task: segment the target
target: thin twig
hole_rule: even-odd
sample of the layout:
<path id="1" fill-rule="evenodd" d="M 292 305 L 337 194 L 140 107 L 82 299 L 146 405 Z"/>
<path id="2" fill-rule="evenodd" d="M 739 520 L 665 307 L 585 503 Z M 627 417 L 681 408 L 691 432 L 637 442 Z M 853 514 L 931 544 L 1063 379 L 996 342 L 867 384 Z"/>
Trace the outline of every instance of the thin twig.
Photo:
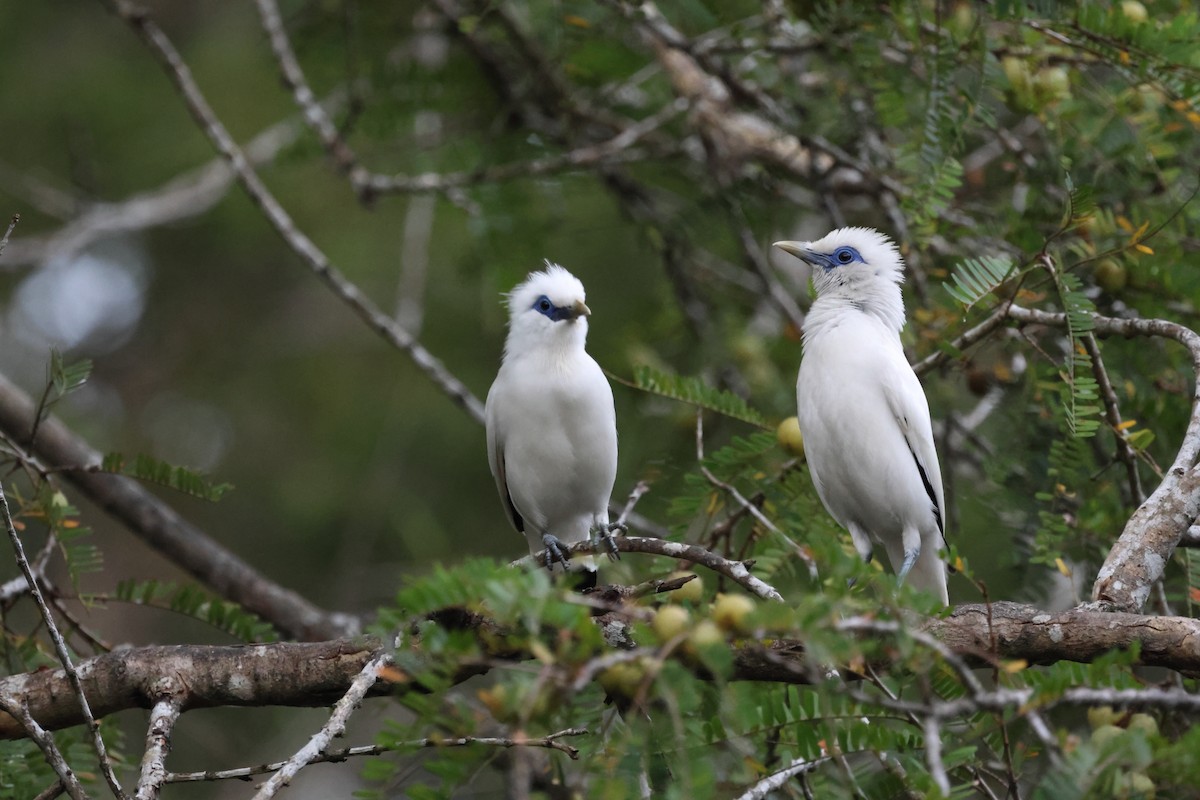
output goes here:
<path id="1" fill-rule="evenodd" d="M 764 515 L 758 506 L 746 499 L 734 486 L 721 480 L 704 465 L 703 430 L 703 409 L 697 409 L 696 418 L 696 447 L 697 459 L 700 471 L 711 484 L 729 494 L 735 502 L 764 527 L 774 533 L 790 546 L 794 554 L 804 562 L 812 579 L 816 581 L 819 577 L 815 561 L 808 552 L 797 544 Z"/>
<path id="2" fill-rule="evenodd" d="M 305 120 L 337 167 L 349 177 L 352 186 L 364 202 L 370 199 L 365 186 L 366 172 L 358 163 L 357 158 L 317 100 L 309 85 L 299 64 L 284 27 L 278 4 L 273 0 L 256 0 L 263 27 L 267 35 L 284 81 L 291 90 L 296 104 L 301 110 Z"/>
<path id="3" fill-rule="evenodd" d="M 1200 335 L 1183 325 L 1163 319 L 1117 318 L 1093 313 L 1089 315 L 1095 336 L 1158 337 L 1173 339 L 1187 348 L 1191 359 L 1196 389 L 1186 430 L 1174 460 L 1160 484 L 1130 517 L 1121 535 L 1110 550 L 1093 586 L 1092 597 L 1113 610 L 1140 610 L 1150 596 L 1153 585 L 1162 578 L 1166 565 L 1184 533 L 1200 513 L 1200 473 L 1196 466 L 1200 451 Z M 1067 325 L 1067 314 L 1041 311 L 1010 304 L 1004 307 L 1008 317 L 1022 324 L 1035 324 L 1061 328 Z"/>
<path id="4" fill-rule="evenodd" d="M 695 563 L 706 567 L 734 581 L 750 592 L 764 599 L 783 601 L 782 596 L 773 587 L 751 574 L 744 563 L 727 559 L 697 545 L 675 542 L 656 538 L 620 536 L 614 539 L 618 549 L 621 553 L 641 553 L 662 556 Z M 569 555 L 582 554 L 595 554 L 599 551 L 590 540 L 584 540 L 564 548 Z M 513 566 L 531 567 L 539 563 L 544 564 L 544 553 L 540 552 L 511 562 Z"/>
<path id="5" fill-rule="evenodd" d="M 321 753 L 309 763 L 337 763 L 353 757 L 372 756 L 404 749 L 460 747 L 476 744 L 502 748 L 525 747 L 538 747 L 557 750 L 565 753 L 574 760 L 580 755 L 578 749 L 558 740 L 567 737 L 586 735 L 590 732 L 585 728 L 568 728 L 543 737 L 533 738 L 516 737 L 512 738 L 494 737 L 457 737 L 453 738 L 431 737 L 398 743 L 389 746 L 369 745 L 330 750 Z M 233 779 L 245 780 L 255 775 L 277 772 L 289 762 L 282 761 L 256 766 L 221 770 L 181 773 L 168 773 L 165 783 L 206 782 Z"/>
<path id="6" fill-rule="evenodd" d="M 254 796 L 252 800 L 268 800 L 273 797 L 298 774 L 301 769 L 317 760 L 334 738 L 343 734 L 349 718 L 378 678 L 380 669 L 392 661 L 390 654 L 386 652 L 374 656 L 363 668 L 342 698 L 338 700 L 327 722 L 310 738 L 309 742 L 284 763 Z"/>
<path id="7" fill-rule="evenodd" d="M 942 757 L 941 728 L 940 721 L 936 715 L 931 714 L 924 717 L 923 722 L 923 730 L 927 764 L 931 775 L 942 797 L 950 798 L 951 790 L 950 784 Z"/>
<path id="8" fill-rule="evenodd" d="M 0 708 L 19 722 L 26 733 L 41 749 L 46 760 L 59 778 L 59 786 L 74 800 L 88 800 L 89 797 L 55 743 L 52 735 L 47 731 L 33 718 L 23 700 L 6 691 L 0 691 Z"/>
<path id="9" fill-rule="evenodd" d="M 784 768 L 773 773 L 762 779 L 738 796 L 737 800 L 764 800 L 773 792 L 781 788 L 794 777 L 813 771 L 825 763 L 831 760 L 832 756 L 824 756 L 814 759 L 797 758 Z"/>
<path id="10" fill-rule="evenodd" d="M 25 554 L 23 545 L 15 528 L 2 484 L 0 484 L 0 511 L 20 569 L 29 585 L 30 591 L 50 635 L 58 658 L 67 676 L 73 692 L 78 700 L 85 724 L 91 736 L 101 771 L 114 795 L 121 800 L 129 800 L 114 773 L 97 722 L 93 716 L 78 675 L 65 642 L 59 631 Z"/>
<path id="11" fill-rule="evenodd" d="M 61 780 L 56 780 L 52 785 L 48 787 L 33 798 L 33 800 L 54 800 L 66 792 L 66 790 Z"/>
<path id="12" fill-rule="evenodd" d="M 1106 418 L 1113 431 L 1116 442 L 1117 456 L 1125 466 L 1130 490 L 1131 505 L 1136 508 L 1144 501 L 1145 497 L 1138 470 L 1137 455 L 1130 443 L 1122 422 L 1117 396 L 1110 380 L 1095 336 L 1090 333 L 1082 337 L 1083 344 L 1091 360 L 1094 375 L 1104 402 Z"/>
<path id="13" fill-rule="evenodd" d="M 147 13 L 126 0 L 112 0 L 112 5 L 118 16 L 127 23 L 156 57 L 174 84 L 189 111 L 215 148 L 228 160 L 243 188 L 287 245 L 332 292 L 387 341 L 407 354 L 416 366 L 440 389 L 479 423 L 484 419 L 483 405 L 473 393 L 405 329 L 400 326 L 336 268 L 325 253 L 302 231 L 264 183 L 214 112 L 173 43 Z"/>
<path id="14" fill-rule="evenodd" d="M 2 238 L 0 238 L 0 255 L 1 257 L 8 243 L 10 237 L 13 231 L 20 220 L 20 213 L 14 213 L 8 226 Z"/>
<path id="15" fill-rule="evenodd" d="M 620 526 L 624 526 L 627 519 L 639 501 L 650 489 L 650 485 L 647 481 L 641 480 L 635 484 L 628 497 L 625 504 L 616 520 L 615 525 Z"/>

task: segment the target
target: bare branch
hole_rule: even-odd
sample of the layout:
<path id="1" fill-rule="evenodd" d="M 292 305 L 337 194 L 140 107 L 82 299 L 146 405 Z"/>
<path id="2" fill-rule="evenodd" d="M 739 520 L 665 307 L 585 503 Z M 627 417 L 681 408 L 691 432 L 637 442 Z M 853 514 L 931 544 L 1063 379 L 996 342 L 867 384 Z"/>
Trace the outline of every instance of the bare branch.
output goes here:
<path id="1" fill-rule="evenodd" d="M 161 677 L 155 687 L 158 697 L 151 711 L 135 800 L 157 800 L 169 774 L 166 768 L 165 761 L 171 749 L 171 739 L 172 731 L 182 712 L 182 701 L 185 691 L 171 675 Z"/>
<path id="2" fill-rule="evenodd" d="M 226 194 L 234 179 L 233 171 L 223 158 L 215 158 L 203 166 L 179 175 L 157 188 L 136 194 L 119 201 L 90 203 L 84 212 L 50 234 L 14 239 L 6 267 L 44 263 L 51 258 L 69 258 L 105 238 L 148 229 L 199 216 L 217 204 Z M 246 144 L 245 153 L 250 163 L 256 165 L 270 162 L 282 150 L 295 141 L 301 128 L 298 119 L 289 119 L 269 126 Z M 340 98 L 326 102 L 336 103 Z"/>
<path id="3" fill-rule="evenodd" d="M 113 0 L 113 7 L 119 17 L 125 21 L 155 56 L 175 86 L 189 111 L 210 141 L 229 163 L 243 188 L 287 245 L 324 284 L 374 330 L 390 343 L 407 354 L 413 362 L 440 389 L 478 422 L 483 422 L 483 405 L 475 395 L 405 329 L 400 326 L 336 268 L 321 249 L 302 231 L 264 183 L 214 112 L 172 42 L 146 12 L 126 0 Z"/>
<path id="4" fill-rule="evenodd" d="M 0 709 L 19 726 L 20 732 L 33 740 L 42 751 L 46 761 L 59 777 L 58 787 L 66 792 L 72 800 L 88 800 L 88 795 L 56 745 L 52 735 L 40 725 L 31 714 L 26 703 L 18 693 L 10 691 L 5 687 L 0 689 Z M 51 797 L 58 796 L 55 792 Z"/>
<path id="5" fill-rule="evenodd" d="M 1111 549 L 1092 589 L 1093 599 L 1112 609 L 1137 612 L 1143 607 L 1155 583 L 1162 578 L 1167 563 L 1183 535 L 1200 513 L 1200 471 L 1196 467 L 1200 449 L 1200 335 L 1180 324 L 1161 319 L 1121 319 L 1092 314 L 1095 336 L 1162 337 L 1177 341 L 1189 350 L 1196 382 L 1191 415 L 1176 458 L 1158 487 L 1130 518 L 1118 540 Z M 1020 323 L 1066 327 L 1066 314 L 1052 313 L 1011 305 L 1006 308 L 1008 317 Z"/>
<path id="6" fill-rule="evenodd" d="M 697 408 L 696 419 L 696 449 L 699 468 L 704 477 L 714 486 L 729 494 L 739 506 L 754 518 L 759 524 L 779 537 L 790 547 L 793 553 L 805 563 L 810 576 L 814 581 L 819 577 L 814 559 L 806 550 L 798 545 L 763 514 L 758 505 L 749 501 L 733 486 L 721 480 L 704 465 L 703 434 L 703 411 Z"/>
<path id="7" fill-rule="evenodd" d="M 256 0 L 263 27 L 266 32 L 285 83 L 291 89 L 295 102 L 302 112 L 306 122 L 340 171 L 349 177 L 351 184 L 362 200 L 370 200 L 366 188 L 366 172 L 358 163 L 357 158 L 317 100 L 309 85 L 297 60 L 284 27 L 278 4 L 273 0 Z"/>
<path id="8" fill-rule="evenodd" d="M 950 784 L 942 757 L 941 725 L 937 715 L 930 714 L 924 717 L 922 723 L 927 764 L 931 775 L 942 797 L 950 797 L 951 793 Z"/>
<path id="9" fill-rule="evenodd" d="M 706 567 L 734 581 L 750 592 L 764 599 L 782 601 L 782 597 L 773 587 L 752 575 L 742 562 L 732 561 L 699 546 L 647 537 L 617 536 L 614 541 L 621 552 L 642 553 L 662 556 L 692 562 Z M 598 553 L 592 541 L 580 541 L 566 548 L 568 555 Z M 538 553 L 518 559 L 512 565 L 532 568 L 538 563 L 544 563 L 544 554 Z"/>
<path id="10" fill-rule="evenodd" d="M 181 702 L 181 710 L 220 706 L 265 706 L 318 707 L 330 704 L 343 694 L 364 665 L 381 651 L 381 641 L 372 637 L 336 639 L 324 642 L 226 646 L 158 646 L 118 650 L 81 661 L 79 673 L 94 714 L 101 717 L 130 708 L 151 708 L 161 697 L 159 682 L 163 675 L 177 676 L 188 688 Z M 22 698 L 40 724 L 50 729 L 60 729 L 84 722 L 63 669 L 37 671 L 0 679 L 0 694 Z M 24 737 L 24 728 L 11 717 L 0 713 L 0 740 Z"/>
<path id="11" fill-rule="evenodd" d="M 357 632 L 359 624 L 357 618 L 320 609 L 296 593 L 273 582 L 190 522 L 132 478 L 90 471 L 86 468 L 101 464 L 102 456 L 55 417 L 47 417 L 40 427 L 31 449 L 44 464 L 64 470 L 64 477 L 92 501 L 127 526 L 140 539 L 219 594 L 258 615 L 293 637 L 309 640 L 320 640 Z M 23 441 L 34 423 L 35 407 L 32 399 L 0 374 L 0 429 L 8 432 L 14 440 Z"/>
<path id="12" fill-rule="evenodd" d="M 1122 420 L 1117 396 L 1107 373 L 1099 346 L 1093 334 L 1082 337 L 1084 346 L 1091 359 L 1093 370 L 1104 404 L 1106 418 L 1112 430 L 1116 442 L 1117 456 L 1125 467 L 1129 486 L 1131 502 L 1134 507 L 1140 506 L 1145 497 L 1137 467 L 1137 455 L 1129 442 L 1127 433 L 1122 426 Z"/>
<path id="13" fill-rule="evenodd" d="M 786 767 L 769 775 L 756 783 L 740 795 L 736 800 L 765 800 L 795 777 L 815 770 L 832 759 L 832 755 L 810 760 L 802 758 L 795 759 Z"/>
<path id="14" fill-rule="evenodd" d="M 8 244 L 11 234 L 20 220 L 20 213 L 14 213 L 8 226 L 4 234 L 0 239 L 0 256 L 2 256 Z"/>
<path id="15" fill-rule="evenodd" d="M 95 714 L 100 717 L 128 708 L 149 707 L 155 702 L 154 687 L 162 675 L 177 675 L 189 689 L 181 710 L 217 706 L 323 706 L 344 695 L 364 666 L 383 652 L 383 643 L 371 636 L 317 643 L 281 643 L 230 647 L 196 645 L 140 648 L 110 652 L 81 662 L 80 673 Z M 933 637 L 966 665 L 992 666 L 1003 661 L 1022 660 L 1035 665 L 1063 661 L 1088 663 L 1107 653 L 1138 647 L 1140 665 L 1165 667 L 1188 676 L 1200 675 L 1200 619 L 1100 612 L 1086 607 L 1054 613 L 1015 603 L 959 606 L 949 617 L 925 620 L 916 626 L 918 632 Z M 734 646 L 732 679 L 807 685 L 814 679 L 801 640 L 751 640 Z M 22 697 L 40 724 L 54 730 L 83 721 L 62 669 L 39 671 L 0 679 L 0 697 Z M 479 638 L 487 660 L 462 664 L 449 681 L 454 684 L 488 671 L 492 666 L 535 658 L 534 654 L 505 645 L 503 632 L 483 616 L 455 617 L 464 627 L 488 632 Z M 28 735 L 18 719 L 0 713 L 0 740 Z M 617 663 L 651 651 L 619 651 L 592 659 L 593 663 Z M 1174 697 L 1139 700 L 1137 694 L 1114 696 L 1114 703 L 1180 703 Z M 370 693 L 398 692 L 418 688 L 414 683 L 376 685 Z M 645 539 L 656 549 L 676 544 Z M 918 704 L 913 714 L 924 715 L 929 709 Z M 681 557 L 700 563 L 697 553 Z M 1084 703 L 1083 694 L 1068 702 Z M 639 540 L 619 537 L 620 544 Z"/>
<path id="16" fill-rule="evenodd" d="M 322 751 L 311 763 L 340 762 L 352 757 L 373 756 L 404 749 L 463 747 L 471 745 L 482 745 L 502 748 L 533 747 L 552 749 L 565 753 L 574 760 L 580 755 L 578 749 L 559 740 L 565 737 L 586 735 L 590 732 L 585 728 L 569 728 L 541 737 L 534 738 L 518 737 L 431 737 L 398 743 L 394 746 L 369 745 Z M 250 767 L 185 773 L 168 773 L 166 783 L 197 782 L 208 782 L 231 779 L 243 779 L 280 770 L 288 762 L 277 762 Z"/>
<path id="17" fill-rule="evenodd" d="M 373 193 L 410 193 L 441 192 L 483 184 L 546 175 L 584 168 L 632 163 L 649 159 L 660 159 L 672 153 L 673 149 L 654 147 L 647 149 L 633 149 L 635 144 L 676 117 L 686 109 L 686 101 L 677 100 L 643 119 L 628 126 L 608 140 L 531 161 L 486 166 L 475 170 L 450 173 L 426 173 L 414 176 L 398 175 L 389 176 L 371 175 L 367 184 Z"/>
<path id="18" fill-rule="evenodd" d="M 42 593 L 34 573 L 26 557 L 21 539 L 14 526 L 4 489 L 0 483 L 0 512 L 19 567 L 27 582 L 32 596 L 38 608 L 68 680 L 74 700 L 78 701 L 80 712 L 90 734 L 101 771 L 115 796 L 120 800 L 127 800 L 127 796 L 116 777 L 96 720 L 93 715 L 81 681 L 68 649 Z"/>
<path id="19" fill-rule="evenodd" d="M 380 669 L 392 661 L 390 654 L 384 652 L 376 655 L 364 666 L 359 675 L 355 677 L 346 693 L 335 705 L 330 717 L 318 732 L 312 736 L 307 744 L 298 751 L 283 766 L 279 768 L 254 796 L 253 800 L 270 800 L 304 768 L 316 760 L 334 738 L 342 735 L 350 717 L 379 677 Z"/>

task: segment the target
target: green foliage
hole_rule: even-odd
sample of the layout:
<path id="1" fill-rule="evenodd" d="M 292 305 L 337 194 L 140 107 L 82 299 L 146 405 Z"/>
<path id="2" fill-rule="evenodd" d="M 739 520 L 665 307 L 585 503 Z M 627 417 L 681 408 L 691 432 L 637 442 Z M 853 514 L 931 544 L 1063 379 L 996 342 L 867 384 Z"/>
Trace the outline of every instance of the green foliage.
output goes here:
<path id="1" fill-rule="evenodd" d="M 171 465 L 143 454 L 138 454 L 131 465 L 127 463 L 125 455 L 118 453 L 108 453 L 104 457 L 98 471 L 114 474 L 126 475 L 144 482 L 163 486 L 185 494 L 215 502 L 232 487 L 229 483 L 212 483 L 200 475 L 184 467 Z"/>
<path id="2" fill-rule="evenodd" d="M 699 378 L 674 375 L 643 365 L 634 367 L 634 386 L 643 391 L 682 402 L 763 428 L 769 427 L 762 415 L 748 405 L 744 399 L 730 392 L 708 386 Z"/>
<path id="3" fill-rule="evenodd" d="M 984 256 L 979 258 L 969 258 L 959 263 L 953 274 L 954 286 L 947 283 L 943 284 L 948 294 L 968 309 L 980 302 L 995 290 L 1008 279 L 1013 269 L 1012 261 L 1002 256 Z"/>
<path id="4" fill-rule="evenodd" d="M 142 581 L 132 580 L 120 580 L 112 597 L 93 595 L 87 598 L 91 603 L 113 600 L 166 610 L 190 617 L 243 641 L 252 643 L 277 641 L 279 637 L 273 626 L 232 602 L 219 599 L 192 584 L 178 585 L 151 579 Z"/>

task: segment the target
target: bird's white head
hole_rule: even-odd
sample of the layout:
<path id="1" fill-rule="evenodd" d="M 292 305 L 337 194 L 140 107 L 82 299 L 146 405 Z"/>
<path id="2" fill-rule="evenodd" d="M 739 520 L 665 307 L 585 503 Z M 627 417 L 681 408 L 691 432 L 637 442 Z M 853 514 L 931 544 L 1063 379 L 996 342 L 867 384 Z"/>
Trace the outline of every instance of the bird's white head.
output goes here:
<path id="1" fill-rule="evenodd" d="M 904 280 L 904 262 L 899 250 L 890 238 L 874 229 L 862 227 L 847 227 L 834 230 L 821 239 L 813 242 L 776 241 L 773 245 L 813 266 L 812 278 L 818 301 L 824 298 L 836 299 L 876 315 L 897 331 L 904 325 L 904 308 L 899 286 Z"/>
<path id="2" fill-rule="evenodd" d="M 531 273 L 526 280 L 507 294 L 510 317 L 509 330 L 505 345 L 505 357 L 539 348 L 582 348 L 586 340 L 590 310 L 585 302 L 584 285 L 565 268 L 547 260 L 545 270 Z"/>

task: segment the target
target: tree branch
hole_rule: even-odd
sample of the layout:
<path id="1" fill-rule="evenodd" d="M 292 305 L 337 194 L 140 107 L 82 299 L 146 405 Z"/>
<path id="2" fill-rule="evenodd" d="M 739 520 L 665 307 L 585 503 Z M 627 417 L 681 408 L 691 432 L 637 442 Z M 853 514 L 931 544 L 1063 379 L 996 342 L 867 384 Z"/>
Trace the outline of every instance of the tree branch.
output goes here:
<path id="1" fill-rule="evenodd" d="M 366 665 L 383 652 L 383 643 L 372 636 L 303 644 L 281 643 L 245 646 L 161 646 L 115 651 L 80 662 L 79 672 L 96 717 L 135 707 L 148 708 L 156 702 L 155 688 L 162 675 L 176 675 L 187 689 L 180 701 L 180 711 L 212 706 L 324 706 L 343 696 Z M 1112 651 L 1139 648 L 1139 665 L 1164 667 L 1191 677 L 1200 676 L 1200 619 L 1102 612 L 1083 607 L 1055 613 L 1016 603 L 960 606 L 949 617 L 924 620 L 918 627 L 969 666 L 992 666 L 1002 661 L 1023 660 L 1031 664 L 1050 664 L 1062 661 L 1088 663 Z M 750 640 L 734 646 L 732 680 L 803 684 L 812 683 L 813 675 L 800 639 Z M 83 720 L 63 670 L 40 670 L 0 680 L 0 697 L 20 697 L 41 725 L 52 730 L 78 724 Z M 512 646 L 486 617 L 454 614 L 455 626 L 478 630 L 486 660 L 462 664 L 449 680 L 455 685 L 496 665 L 533 659 L 535 654 Z M 27 736 L 26 728 L 9 714 L 0 714 L 0 740 Z M 419 683 L 376 684 L 368 694 L 421 690 Z"/>
<path id="2" fill-rule="evenodd" d="M 706 567 L 734 581 L 753 594 L 764 599 L 782 601 L 782 597 L 773 587 L 752 575 L 743 563 L 727 559 L 700 546 L 648 537 L 617 536 L 614 540 L 619 551 L 657 555 L 692 562 Z M 591 541 L 580 541 L 566 548 L 568 555 L 601 553 Z M 540 552 L 514 561 L 512 565 L 533 568 L 536 563 L 545 563 L 544 553 Z"/>
<path id="3" fill-rule="evenodd" d="M 151 690 L 158 696 L 151 711 L 135 800 L 157 800 L 168 777 L 165 761 L 171 749 L 171 737 L 172 731 L 182 712 L 181 698 L 185 692 L 173 676 L 164 675 Z"/>
<path id="4" fill-rule="evenodd" d="M 337 269 L 322 250 L 302 231 L 264 183 L 214 112 L 172 42 L 144 10 L 125 0 L 112 0 L 112 6 L 118 16 L 126 22 L 155 56 L 171 81 L 194 119 L 216 149 L 229 163 L 247 194 L 287 245 L 332 292 L 385 340 L 407 354 L 413 362 L 433 383 L 477 421 L 483 422 L 483 405 L 473 393 L 405 329 L 401 327 Z"/>
<path id="5" fill-rule="evenodd" d="M 1200 513 L 1200 471 L 1196 466 L 1200 448 L 1200 335 L 1180 324 L 1161 319 L 1121 319 L 1092 314 L 1095 336 L 1162 337 L 1177 341 L 1188 349 L 1196 381 L 1190 418 L 1176 457 L 1161 483 L 1129 519 L 1121 535 L 1110 551 L 1099 572 L 1092 591 L 1093 599 L 1115 610 L 1138 611 L 1143 607 L 1155 583 L 1162 578 L 1167 563 L 1185 533 Z M 1020 323 L 1066 327 L 1066 315 L 1009 305 L 1006 316 Z"/>
<path id="6" fill-rule="evenodd" d="M 79 675 L 70 653 L 44 597 L 35 575 L 26 557 L 23 545 L 14 526 L 4 489 L 0 484 L 0 515 L 13 548 L 18 565 L 28 584 L 32 596 L 52 641 L 57 656 L 71 689 L 72 702 L 77 701 L 81 715 L 91 737 L 101 772 L 117 800 L 127 800 L 127 796 L 113 771 L 104 741 L 100 734 L 98 724 L 92 712 Z"/>
<path id="7" fill-rule="evenodd" d="M 430 737 L 398 743 L 394 746 L 368 745 L 323 751 L 309 763 L 340 762 L 352 757 L 373 756 L 406 748 L 420 749 L 429 748 L 463 747 L 475 744 L 500 748 L 535 747 L 558 750 L 576 761 L 580 755 L 578 749 L 560 740 L 565 737 L 586 735 L 590 732 L 585 728 L 569 728 L 540 737 L 533 738 L 523 737 Z M 287 762 L 276 762 L 249 767 L 186 773 L 170 773 L 165 781 L 169 783 L 196 782 L 208 782 L 231 779 L 245 779 L 256 775 L 274 772 L 282 768 Z"/>
<path id="8" fill-rule="evenodd" d="M 317 759 L 335 737 L 343 735 L 348 720 L 380 676 L 380 670 L 393 661 L 387 651 L 374 655 L 353 680 L 346 692 L 336 703 L 330 717 L 317 733 L 278 770 L 271 777 L 254 796 L 253 800 L 270 800 L 304 768 Z"/>
<path id="9" fill-rule="evenodd" d="M 353 616 L 320 609 L 295 592 L 274 583 L 190 522 L 132 478 L 86 470 L 101 463 L 101 455 L 54 417 L 47 417 L 40 426 L 31 450 L 49 468 L 63 469 L 64 478 L 158 552 L 221 595 L 270 622 L 287 635 L 306 640 L 322 640 L 357 632 L 359 623 Z M 36 406 L 30 397 L 0 374 L 0 429 L 9 433 L 15 441 L 25 441 L 33 424 Z"/>

